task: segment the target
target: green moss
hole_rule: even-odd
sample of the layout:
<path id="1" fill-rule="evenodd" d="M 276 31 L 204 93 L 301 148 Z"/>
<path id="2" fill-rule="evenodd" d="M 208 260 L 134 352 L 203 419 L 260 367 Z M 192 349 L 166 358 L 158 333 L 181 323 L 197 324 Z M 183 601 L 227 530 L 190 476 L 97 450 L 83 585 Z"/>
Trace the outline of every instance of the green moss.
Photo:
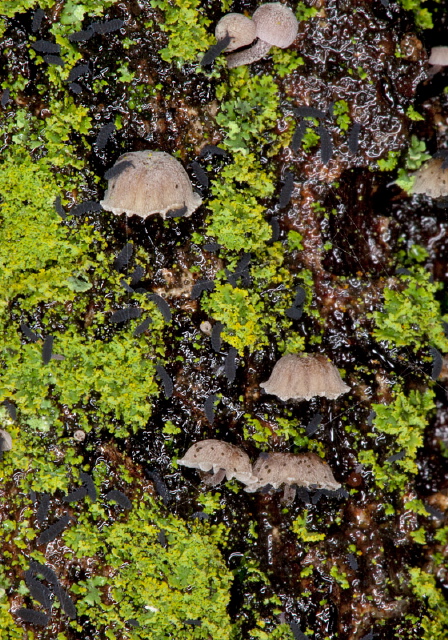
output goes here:
<path id="1" fill-rule="evenodd" d="M 374 312 L 371 316 L 375 322 L 373 334 L 377 340 L 384 340 L 394 346 L 408 346 L 415 351 L 431 343 L 444 352 L 448 352 L 448 340 L 444 334 L 442 321 L 448 319 L 442 317 L 439 303 L 435 297 L 442 284 L 431 281 L 431 274 L 422 267 L 418 266 L 412 268 L 412 276 L 404 275 L 400 277 L 400 281 L 407 281 L 407 286 L 400 291 L 388 287 L 384 289 L 384 310 Z"/>
<path id="2" fill-rule="evenodd" d="M 424 121 L 425 118 L 419 113 L 410 105 L 406 111 L 406 114 L 409 119 L 413 121 Z"/>
<path id="3" fill-rule="evenodd" d="M 330 574 L 336 582 L 340 585 L 342 589 L 349 589 L 350 585 L 347 579 L 347 575 L 344 571 L 340 570 L 337 565 L 333 565 L 330 570 Z"/>
<path id="4" fill-rule="evenodd" d="M 434 393 L 431 389 L 424 392 L 412 390 L 406 395 L 398 384 L 394 388 L 394 398 L 389 405 L 373 404 L 372 408 L 376 414 L 373 420 L 373 430 L 371 436 L 376 437 L 378 433 L 392 436 L 389 440 L 389 451 L 384 450 L 383 454 L 384 458 L 401 450 L 405 451 L 405 457 L 393 463 L 385 462 L 382 466 L 373 450 L 362 450 L 358 452 L 358 458 L 361 463 L 372 467 L 376 484 L 382 488 L 387 487 L 389 491 L 399 488 L 403 488 L 411 475 L 415 475 L 418 470 L 416 462 L 417 451 L 423 444 L 423 435 L 429 419 L 430 412 L 435 408 L 434 399 Z"/>
<path id="5" fill-rule="evenodd" d="M 305 2 L 299 1 L 297 4 L 295 14 L 299 21 L 305 21 L 313 17 L 319 13 L 318 9 L 314 7 L 309 7 Z"/>
<path id="6" fill-rule="evenodd" d="M 208 28 L 211 22 L 205 15 L 205 8 L 199 0 L 150 0 L 150 5 L 162 12 L 164 21 L 159 27 L 168 34 L 169 41 L 167 46 L 159 50 L 160 57 L 167 62 L 176 62 L 177 66 L 181 66 L 186 62 L 194 61 L 197 57 L 198 53 L 207 49 L 215 40 Z"/>

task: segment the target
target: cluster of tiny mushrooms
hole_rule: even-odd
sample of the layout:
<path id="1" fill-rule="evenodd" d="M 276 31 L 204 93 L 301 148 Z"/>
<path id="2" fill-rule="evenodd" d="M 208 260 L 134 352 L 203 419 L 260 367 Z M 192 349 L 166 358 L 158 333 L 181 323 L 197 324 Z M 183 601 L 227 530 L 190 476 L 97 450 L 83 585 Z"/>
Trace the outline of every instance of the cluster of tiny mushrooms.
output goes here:
<path id="1" fill-rule="evenodd" d="M 193 190 L 189 176 L 179 161 L 167 153 L 146 150 L 122 154 L 105 176 L 109 185 L 101 204 L 104 209 L 118 215 L 138 216 L 144 219 L 158 213 L 163 217 L 188 217 L 202 204 L 202 197 Z M 284 485 L 286 502 L 294 498 L 294 485 L 332 491 L 340 488 L 327 464 L 311 452 L 303 454 L 279 453 L 261 454 L 253 468 L 246 453 L 232 444 L 217 440 L 204 440 L 193 445 L 177 463 L 204 472 L 214 472 L 203 479 L 206 484 L 215 485 L 223 480 L 235 478 L 245 484 L 246 492 L 253 492 L 268 485 L 276 489 Z M 203 56 L 202 65 L 209 64 L 222 52 L 227 53 L 227 67 L 233 68 L 260 60 L 268 53 L 272 46 L 287 48 L 294 42 L 298 32 L 298 22 L 291 9 L 279 3 L 267 3 L 260 6 L 250 18 L 240 13 L 230 13 L 222 17 L 215 28 L 217 43 Z M 317 396 L 333 399 L 351 390 L 342 380 L 336 367 L 322 355 L 287 354 L 277 362 L 268 381 L 260 385 L 266 393 L 275 395 L 284 402 L 307 400 Z M 448 197 L 448 150 L 440 150 L 416 172 L 411 193 L 428 195 L 433 198 Z M 429 60 L 433 74 L 448 64 L 448 47 L 433 47 Z M 0 452 L 9 450 L 12 446 L 11 435 L 0 429 Z"/>

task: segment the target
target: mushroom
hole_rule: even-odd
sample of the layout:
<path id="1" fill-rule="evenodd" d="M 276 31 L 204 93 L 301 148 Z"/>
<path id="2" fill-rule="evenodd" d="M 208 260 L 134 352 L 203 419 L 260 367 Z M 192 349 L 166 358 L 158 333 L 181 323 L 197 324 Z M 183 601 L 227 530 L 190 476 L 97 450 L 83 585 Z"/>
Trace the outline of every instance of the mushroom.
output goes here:
<path id="1" fill-rule="evenodd" d="M 292 10 L 288 7 L 279 3 L 268 3 L 260 6 L 253 14 L 253 21 L 256 27 L 256 36 L 258 39 L 253 46 L 245 50 L 229 55 L 227 59 L 228 68 L 234 68 L 243 65 L 250 64 L 262 58 L 268 53 L 272 46 L 275 46 L 283 49 L 288 47 L 292 44 L 296 37 L 298 32 L 298 22 Z"/>
<path id="2" fill-rule="evenodd" d="M 431 53 L 428 62 L 430 64 L 442 66 L 448 66 L 448 46 L 438 46 L 431 48 Z"/>
<path id="3" fill-rule="evenodd" d="M 173 216 L 177 212 L 188 217 L 201 205 L 202 200 L 200 196 L 193 191 L 189 177 L 179 161 L 165 152 L 142 151 L 127 153 L 119 157 L 113 168 L 119 168 L 120 164 L 127 163 L 122 171 L 115 171 L 108 182 L 108 188 L 101 203 L 104 209 L 118 215 L 124 212 L 130 216 L 135 215 L 144 218 L 159 212 L 164 219 L 167 214 Z"/>
<path id="4" fill-rule="evenodd" d="M 420 169 L 413 174 L 415 179 L 412 187 L 409 193 L 416 194 L 425 194 L 433 198 L 448 197 L 448 150 L 439 150 L 434 157 L 422 165 Z"/>
<path id="5" fill-rule="evenodd" d="M 321 355 L 309 355 L 289 354 L 284 356 L 276 363 L 268 381 L 259 385 L 266 393 L 275 395 L 284 401 L 291 400 L 309 400 L 313 397 L 318 396 L 334 399 L 349 391 L 350 387 L 343 382 L 335 365 L 325 357 Z"/>
<path id="6" fill-rule="evenodd" d="M 214 475 L 205 480 L 206 484 L 214 486 L 223 480 L 226 475 L 228 480 L 235 478 L 245 484 L 256 481 L 256 477 L 253 476 L 251 463 L 247 454 L 238 447 L 229 443 L 220 440 L 208 439 L 196 443 L 189 448 L 183 458 L 177 460 L 178 464 L 191 468 L 206 472 L 213 471 Z"/>
<path id="7" fill-rule="evenodd" d="M 256 36 L 256 25 L 251 19 L 240 13 L 230 13 L 223 16 L 216 25 L 215 32 L 215 36 L 218 42 L 224 39 L 228 35 L 231 41 L 224 50 L 229 52 L 252 43 Z"/>
<path id="8" fill-rule="evenodd" d="M 285 484 L 283 498 L 284 502 L 293 502 L 295 495 L 294 485 L 310 488 L 333 490 L 338 490 L 342 486 L 336 481 L 330 468 L 320 457 L 313 453 L 309 452 L 303 454 L 279 453 L 261 454 L 253 467 L 253 473 L 257 480 L 247 484 L 244 491 L 252 493 L 268 485 L 276 489 Z"/>
<path id="9" fill-rule="evenodd" d="M 6 451 L 8 451 L 12 449 L 12 438 L 10 434 L 6 431 L 2 429 L 0 429 L 0 460 L 2 457 L 2 453 Z"/>

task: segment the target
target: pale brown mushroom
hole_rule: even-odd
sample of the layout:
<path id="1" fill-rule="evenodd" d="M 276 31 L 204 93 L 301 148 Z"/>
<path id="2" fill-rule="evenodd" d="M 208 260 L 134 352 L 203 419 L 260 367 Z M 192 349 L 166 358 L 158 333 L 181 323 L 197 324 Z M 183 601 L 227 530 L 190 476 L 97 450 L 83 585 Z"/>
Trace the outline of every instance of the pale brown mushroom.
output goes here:
<path id="1" fill-rule="evenodd" d="M 10 434 L 6 431 L 2 429 L 0 429 L 0 456 L 3 451 L 8 451 L 12 449 L 12 438 Z"/>
<path id="2" fill-rule="evenodd" d="M 246 453 L 238 447 L 229 443 L 223 441 L 211 439 L 207 439 L 196 443 L 189 448 L 183 458 L 177 460 L 178 464 L 205 472 L 213 471 L 213 475 L 205 480 L 206 484 L 213 485 L 217 484 L 223 480 L 226 475 L 228 480 L 235 478 L 244 483 L 252 482 L 257 479 L 252 475 L 252 466 Z"/>
<path id="3" fill-rule="evenodd" d="M 267 3 L 260 6 L 253 14 L 253 21 L 256 27 L 256 36 L 258 39 L 252 47 L 228 56 L 227 63 L 229 68 L 233 68 L 251 63 L 261 59 L 268 53 L 272 46 L 275 46 L 283 49 L 289 47 L 294 41 L 298 32 L 298 22 L 292 10 L 288 7 L 280 3 Z"/>
<path id="4" fill-rule="evenodd" d="M 415 179 L 412 187 L 409 193 L 416 194 L 425 194 L 433 198 L 445 197 L 448 196 L 448 165 L 445 169 L 443 164 L 448 164 L 446 158 L 442 157 L 434 157 L 422 165 L 420 169 L 413 174 Z"/>
<path id="5" fill-rule="evenodd" d="M 111 172 L 115 174 L 109 179 L 108 188 L 101 203 L 104 209 L 118 215 L 125 213 L 130 216 L 135 215 L 144 218 L 159 213 L 164 218 L 176 212 L 187 217 L 191 215 L 201 204 L 202 200 L 200 196 L 194 192 L 188 175 L 178 160 L 166 153 L 147 150 L 127 153 L 119 157 Z M 123 163 L 127 163 L 122 171 L 113 171 L 117 167 Z"/>
<path id="6" fill-rule="evenodd" d="M 230 44 L 226 47 L 225 51 L 229 52 L 252 43 L 256 36 L 256 25 L 251 19 L 240 13 L 230 13 L 223 16 L 216 25 L 215 32 L 215 36 L 218 42 L 224 39 L 228 35 L 231 39 Z"/>
<path id="7" fill-rule="evenodd" d="M 428 62 L 429 64 L 441 66 L 448 66 L 448 46 L 437 46 L 431 48 L 431 53 Z"/>
<path id="8" fill-rule="evenodd" d="M 303 454 L 277 453 L 261 454 L 253 468 L 253 473 L 256 479 L 245 487 L 246 492 L 254 492 L 268 485 L 276 489 L 285 484 L 284 502 L 291 502 L 295 496 L 295 489 L 293 485 L 309 488 L 332 490 L 340 489 L 341 485 L 336 481 L 330 468 L 320 457 L 313 453 L 309 452 Z"/>
<path id="9" fill-rule="evenodd" d="M 291 400 L 309 400 L 316 396 L 334 399 L 351 390 L 342 380 L 337 368 L 325 357 L 321 355 L 311 355 L 289 354 L 284 356 L 276 363 L 268 381 L 259 385 L 266 393 L 275 395 L 284 401 Z"/>

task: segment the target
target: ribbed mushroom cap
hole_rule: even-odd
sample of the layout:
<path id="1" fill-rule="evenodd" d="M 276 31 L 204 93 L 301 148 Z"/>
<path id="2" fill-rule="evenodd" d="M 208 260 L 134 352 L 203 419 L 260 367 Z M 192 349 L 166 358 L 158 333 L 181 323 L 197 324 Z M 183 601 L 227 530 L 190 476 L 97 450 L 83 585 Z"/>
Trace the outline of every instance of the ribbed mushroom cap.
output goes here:
<path id="1" fill-rule="evenodd" d="M 271 45 L 281 48 L 286 48 L 290 46 L 296 38 L 298 31 L 298 22 L 292 10 L 288 7 L 280 3 L 267 3 L 260 6 L 253 14 L 253 20 L 256 26 L 256 36 L 261 40 Z"/>
<path id="2" fill-rule="evenodd" d="M 278 453 L 262 454 L 256 462 L 253 468 L 253 473 L 257 480 L 245 486 L 245 491 L 253 492 L 269 484 L 277 490 L 282 484 L 290 485 L 294 484 L 308 488 L 314 486 L 321 489 L 334 490 L 340 489 L 341 485 L 336 481 L 330 468 L 320 457 L 313 453 L 308 452 L 304 454 Z"/>
<path id="3" fill-rule="evenodd" d="M 12 449 L 12 438 L 10 434 L 6 431 L 2 429 L 0 429 L 0 452 L 4 451 L 8 451 Z"/>
<path id="4" fill-rule="evenodd" d="M 226 47 L 225 51 L 232 51 L 241 47 L 246 46 L 252 43 L 256 36 L 256 28 L 255 24 L 251 19 L 240 13 L 230 13 L 223 16 L 216 25 L 215 32 L 215 36 L 218 41 L 222 40 L 228 33 L 231 39 L 231 43 Z"/>
<path id="5" fill-rule="evenodd" d="M 444 169 L 442 167 L 445 161 L 444 158 L 433 158 L 425 163 L 420 169 L 413 174 L 415 178 L 411 191 L 414 194 L 426 194 L 432 198 L 436 198 L 448 196 L 448 168 Z"/>
<path id="6" fill-rule="evenodd" d="M 448 46 L 438 46 L 432 48 L 430 56 L 428 60 L 429 64 L 444 66 L 448 66 Z"/>
<path id="7" fill-rule="evenodd" d="M 335 399 L 342 394 L 347 392 L 351 389 L 343 382 L 335 365 L 322 355 L 303 356 L 298 354 L 289 354 L 284 356 L 276 363 L 268 381 L 260 384 L 266 393 L 275 395 L 282 400 L 309 400 L 316 396 L 325 397 L 331 399 Z"/>
<path id="8" fill-rule="evenodd" d="M 252 466 L 246 453 L 236 446 L 220 440 L 209 439 L 198 442 L 191 446 L 187 451 L 183 458 L 177 460 L 178 464 L 191 468 L 198 469 L 205 472 L 212 471 L 216 473 L 221 469 L 225 469 L 227 478 L 230 480 L 234 477 L 241 482 L 246 483 L 256 480 L 252 473 Z"/>
<path id="9" fill-rule="evenodd" d="M 114 167 L 125 161 L 133 163 L 109 180 L 107 190 L 101 204 L 104 209 L 118 215 L 125 213 L 130 216 L 136 215 L 142 218 L 158 213 L 164 218 L 168 211 L 179 210 L 185 207 L 186 211 L 184 215 L 188 217 L 199 207 L 202 201 L 201 197 L 193 191 L 189 177 L 180 162 L 165 152 L 155 152 L 148 150 L 128 153 L 119 157 Z"/>

